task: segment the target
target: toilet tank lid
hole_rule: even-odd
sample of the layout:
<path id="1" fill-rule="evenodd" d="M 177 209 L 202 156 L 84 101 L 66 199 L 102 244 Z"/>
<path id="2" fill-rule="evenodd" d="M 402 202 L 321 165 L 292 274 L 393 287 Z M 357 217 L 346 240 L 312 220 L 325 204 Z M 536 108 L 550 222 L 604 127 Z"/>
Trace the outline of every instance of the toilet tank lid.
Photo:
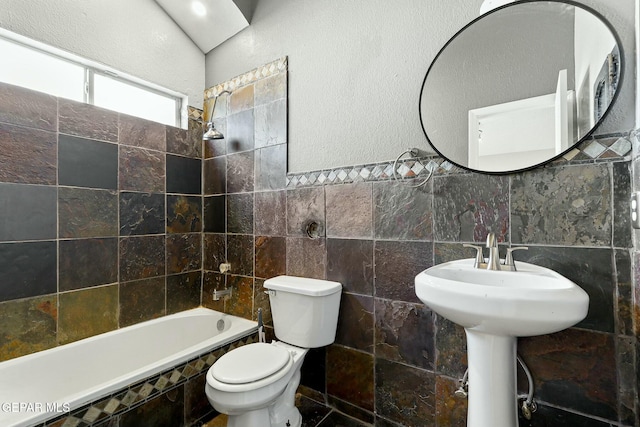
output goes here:
<path id="1" fill-rule="evenodd" d="M 332 281 L 323 280 L 282 275 L 269 279 L 264 282 L 264 287 L 271 290 L 282 291 L 313 296 L 326 296 L 341 291 L 342 287 L 341 283 Z"/>

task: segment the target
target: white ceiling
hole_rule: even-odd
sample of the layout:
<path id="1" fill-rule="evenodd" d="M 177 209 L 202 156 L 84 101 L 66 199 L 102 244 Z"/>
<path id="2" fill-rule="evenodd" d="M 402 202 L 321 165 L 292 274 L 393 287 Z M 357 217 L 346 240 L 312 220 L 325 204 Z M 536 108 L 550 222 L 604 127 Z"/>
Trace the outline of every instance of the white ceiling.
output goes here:
<path id="1" fill-rule="evenodd" d="M 201 50 L 205 54 L 248 26 L 251 16 L 245 17 L 247 10 L 243 12 L 233 0 L 161 0 L 155 0 L 160 6 L 192 40 Z M 192 4 L 195 1 L 202 3 L 206 10 L 206 15 L 198 16 L 192 9 Z"/>

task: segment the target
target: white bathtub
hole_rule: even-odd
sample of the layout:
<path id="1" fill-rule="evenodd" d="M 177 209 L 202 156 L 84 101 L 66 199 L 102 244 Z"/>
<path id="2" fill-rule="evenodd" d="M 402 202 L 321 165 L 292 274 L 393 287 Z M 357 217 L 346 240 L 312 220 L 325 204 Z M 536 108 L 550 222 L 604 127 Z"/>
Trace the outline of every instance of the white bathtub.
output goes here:
<path id="1" fill-rule="evenodd" d="M 258 323 L 204 308 L 197 308 L 106 333 L 54 348 L 0 363 L 0 427 L 30 426 L 79 407 L 148 377 L 256 332 Z M 220 332 L 217 325 L 221 319 L 224 323 L 224 329 Z"/>

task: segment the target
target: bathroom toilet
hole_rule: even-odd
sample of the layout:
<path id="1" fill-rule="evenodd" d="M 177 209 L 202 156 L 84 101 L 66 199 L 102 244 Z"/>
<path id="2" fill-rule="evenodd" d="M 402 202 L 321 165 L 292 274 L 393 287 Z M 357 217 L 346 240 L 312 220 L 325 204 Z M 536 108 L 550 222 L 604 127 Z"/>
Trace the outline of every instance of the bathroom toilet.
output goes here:
<path id="1" fill-rule="evenodd" d="M 264 286 L 268 291 L 275 334 L 278 342 L 249 344 L 235 349 L 225 354 L 216 361 L 207 372 L 205 390 L 209 401 L 217 411 L 228 415 L 228 427 L 300 427 L 302 420 L 299 412 L 295 405 L 295 393 L 300 381 L 300 369 L 306 354 L 310 348 L 326 346 L 334 342 L 336 332 L 342 285 L 337 282 L 289 276 L 279 276 L 265 281 Z"/>

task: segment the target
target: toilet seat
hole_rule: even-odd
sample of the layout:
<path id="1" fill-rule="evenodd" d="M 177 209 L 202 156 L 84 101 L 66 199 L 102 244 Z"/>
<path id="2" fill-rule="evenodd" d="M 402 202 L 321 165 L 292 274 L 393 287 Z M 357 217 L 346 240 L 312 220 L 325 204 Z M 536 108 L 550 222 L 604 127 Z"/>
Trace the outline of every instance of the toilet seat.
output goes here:
<path id="1" fill-rule="evenodd" d="M 274 376 L 273 381 L 278 379 L 287 373 L 292 357 L 291 353 L 284 348 L 275 345 L 263 343 L 255 343 L 237 348 L 225 354 L 216 361 L 210 369 L 210 373 L 213 378 L 219 382 L 229 385 L 240 385 L 254 383 L 268 378 Z"/>

